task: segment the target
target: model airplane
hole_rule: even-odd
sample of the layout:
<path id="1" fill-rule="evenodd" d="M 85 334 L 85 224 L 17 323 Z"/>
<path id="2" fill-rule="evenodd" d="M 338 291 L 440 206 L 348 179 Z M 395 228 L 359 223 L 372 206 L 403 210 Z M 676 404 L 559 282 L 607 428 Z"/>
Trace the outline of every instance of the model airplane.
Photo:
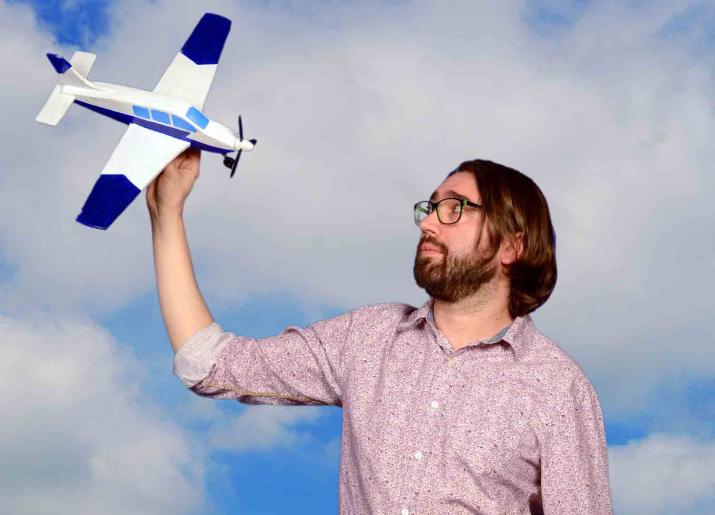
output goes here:
<path id="1" fill-rule="evenodd" d="M 148 184 L 177 156 L 190 146 L 224 155 L 224 164 L 230 168 L 233 178 L 242 150 L 252 150 L 257 141 L 243 139 L 242 117 L 238 116 L 238 133 L 206 117 L 201 111 L 212 82 L 231 24 L 229 19 L 206 12 L 152 92 L 113 84 L 89 81 L 88 76 L 96 55 L 84 52 L 75 52 L 69 62 L 56 54 L 46 54 L 60 77 L 36 121 L 56 126 L 73 103 L 129 125 L 95 184 L 76 221 L 90 227 L 107 229 Z M 236 150 L 235 158 L 227 155 Z"/>

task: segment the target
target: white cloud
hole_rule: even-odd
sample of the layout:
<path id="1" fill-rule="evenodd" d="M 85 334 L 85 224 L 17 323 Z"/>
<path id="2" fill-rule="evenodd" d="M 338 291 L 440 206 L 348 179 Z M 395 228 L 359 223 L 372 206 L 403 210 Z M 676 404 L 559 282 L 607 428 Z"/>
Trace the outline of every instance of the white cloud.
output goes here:
<path id="1" fill-rule="evenodd" d="M 662 515 L 675 513 L 693 515 L 710 515 L 715 501 L 715 477 L 712 472 L 715 468 L 715 441 L 699 442 L 690 437 L 665 434 L 653 434 L 642 440 L 635 441 L 623 446 L 616 446 L 609 449 L 611 487 L 614 500 L 614 512 L 624 515 Z"/>
<path id="2" fill-rule="evenodd" d="M 201 428 L 211 449 L 229 451 L 236 453 L 247 451 L 270 451 L 280 448 L 295 448 L 303 445 L 316 443 L 314 437 L 309 431 L 300 429 L 302 425 L 318 423 L 326 415 L 326 407 L 251 405 L 239 404 L 234 401 L 228 403 L 200 397 L 193 397 L 182 412 L 192 423 Z"/>
<path id="3" fill-rule="evenodd" d="M 177 422 L 148 390 L 145 368 L 127 348 L 95 324 L 74 319 L 18 319 L 0 315 L 0 388 L 5 393 L 0 399 L 0 413 L 4 414 L 0 437 L 0 455 L 4 456 L 0 476 L 0 512 L 18 514 L 57 513 L 149 514 L 204 512 L 204 480 L 220 473 L 222 465 L 212 460 L 210 453 L 216 450 L 237 452 L 297 448 L 303 445 L 322 445 L 304 425 L 316 422 L 324 411 L 309 407 L 251 406 L 236 414 L 220 409 L 217 402 L 191 397 L 181 412 L 184 422 L 195 425 L 191 431 L 178 426 Z M 328 444 L 326 459 L 334 457 L 334 444 Z"/>
<path id="4" fill-rule="evenodd" d="M 290 448 L 311 442 L 315 438 L 307 431 L 301 431 L 293 426 L 303 423 L 309 423 L 317 421 L 325 408 L 297 406 L 284 407 L 276 406 L 257 405 L 247 407 L 237 414 L 219 413 L 217 417 L 212 420 L 209 431 L 209 440 L 213 449 L 240 452 L 250 450 L 270 451 L 279 448 Z"/>
<path id="5" fill-rule="evenodd" d="M 202 506 L 203 462 L 186 433 L 169 420 L 159 407 L 143 396 L 141 367 L 133 356 L 120 348 L 110 335 L 93 324 L 75 320 L 49 319 L 41 322 L 0 317 L 0 390 L 5 393 L 0 399 L 0 413 L 4 414 L 0 442 L 0 454 L 3 458 L 0 486 L 0 512 L 17 514 L 58 513 L 97 513 L 112 514 L 141 513 L 190 513 Z"/>

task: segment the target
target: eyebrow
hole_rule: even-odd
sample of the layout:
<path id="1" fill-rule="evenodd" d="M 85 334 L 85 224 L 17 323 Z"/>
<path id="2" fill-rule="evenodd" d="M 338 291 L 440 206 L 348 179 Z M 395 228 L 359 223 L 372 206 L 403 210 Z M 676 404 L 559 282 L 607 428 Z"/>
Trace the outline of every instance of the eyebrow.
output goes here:
<path id="1" fill-rule="evenodd" d="M 442 198 L 454 197 L 471 201 L 468 197 L 463 194 L 457 192 L 453 190 L 448 190 L 444 192 L 444 197 Z M 433 201 L 437 198 L 437 191 L 434 191 L 428 200 Z"/>

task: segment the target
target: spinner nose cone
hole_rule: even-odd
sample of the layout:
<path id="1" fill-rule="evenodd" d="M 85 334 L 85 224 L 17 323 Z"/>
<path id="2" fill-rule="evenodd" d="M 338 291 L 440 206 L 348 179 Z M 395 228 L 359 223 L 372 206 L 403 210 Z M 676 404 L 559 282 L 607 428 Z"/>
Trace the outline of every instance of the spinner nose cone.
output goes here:
<path id="1" fill-rule="evenodd" d="M 234 148 L 237 150 L 243 150 L 248 151 L 252 150 L 257 142 L 255 139 L 243 139 L 243 140 L 236 138 Z"/>

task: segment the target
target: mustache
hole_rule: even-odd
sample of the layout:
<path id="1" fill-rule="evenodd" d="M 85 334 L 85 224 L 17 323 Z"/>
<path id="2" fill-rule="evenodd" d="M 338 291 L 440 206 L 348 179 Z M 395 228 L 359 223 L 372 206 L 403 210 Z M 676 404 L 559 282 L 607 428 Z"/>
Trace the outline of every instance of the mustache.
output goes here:
<path id="1" fill-rule="evenodd" d="M 419 240 L 418 247 L 423 244 L 427 244 L 432 245 L 438 248 L 445 254 L 447 254 L 447 249 L 446 245 L 436 239 L 436 238 L 426 235 Z"/>

